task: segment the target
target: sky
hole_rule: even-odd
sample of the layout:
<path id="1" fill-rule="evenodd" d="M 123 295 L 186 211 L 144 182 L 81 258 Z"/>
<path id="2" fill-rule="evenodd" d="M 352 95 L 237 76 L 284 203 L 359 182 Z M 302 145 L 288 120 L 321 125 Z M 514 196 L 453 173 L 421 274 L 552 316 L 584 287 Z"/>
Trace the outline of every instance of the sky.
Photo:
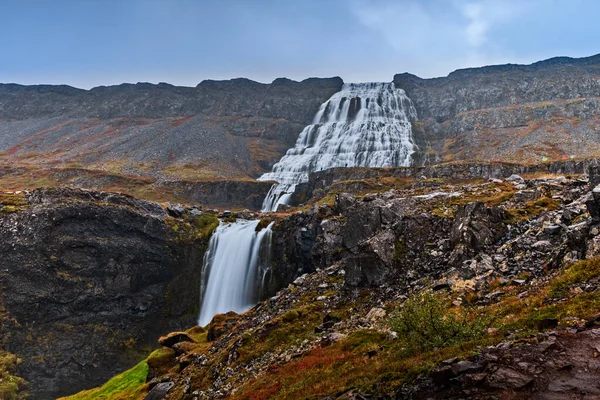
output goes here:
<path id="1" fill-rule="evenodd" d="M 0 82 L 28 84 L 65 84 L 82 88 L 131 82 L 166 82 L 177 85 L 194 86 L 204 79 L 226 79 L 244 77 L 261 82 L 269 82 L 278 77 L 300 80 L 310 77 L 340 76 L 347 82 L 391 81 L 395 73 L 409 72 L 422 77 L 445 76 L 455 69 L 505 63 L 529 63 L 556 56 L 582 57 L 600 53 L 600 1 L 592 0 L 0 0 Z"/>

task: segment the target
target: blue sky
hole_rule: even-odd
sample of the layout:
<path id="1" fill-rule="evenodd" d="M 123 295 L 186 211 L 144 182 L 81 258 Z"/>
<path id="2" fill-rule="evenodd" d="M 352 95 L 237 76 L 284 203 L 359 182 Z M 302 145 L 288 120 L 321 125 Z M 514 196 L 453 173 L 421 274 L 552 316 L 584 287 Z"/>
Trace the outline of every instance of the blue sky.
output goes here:
<path id="1" fill-rule="evenodd" d="M 558 55 L 578 57 L 600 53 L 600 1 L 586 0 L 0 0 L 0 82 L 67 84 L 83 88 L 127 82 L 165 82 L 194 87 L 200 80 L 245 77 L 266 83 L 282 76 L 298 80 L 313 76 L 340 76 L 347 82 L 390 81 L 394 73 L 410 72 L 423 77 L 444 76 L 458 68 L 503 63 L 528 63 Z"/>

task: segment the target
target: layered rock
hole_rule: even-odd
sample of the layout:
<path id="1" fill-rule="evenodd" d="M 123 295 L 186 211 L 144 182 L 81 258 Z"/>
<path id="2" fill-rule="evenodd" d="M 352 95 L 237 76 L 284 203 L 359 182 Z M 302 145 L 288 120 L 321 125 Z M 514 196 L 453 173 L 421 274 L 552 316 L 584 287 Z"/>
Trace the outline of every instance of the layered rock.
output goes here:
<path id="1" fill-rule="evenodd" d="M 597 137 L 597 117 L 599 110 L 600 82 L 597 77 L 600 64 L 600 55 L 577 59 L 565 57 L 554 58 L 529 65 L 503 65 L 464 69 L 453 72 L 444 78 L 422 79 L 407 73 L 395 75 L 394 83 L 405 90 L 414 103 L 421 121 L 413 127 L 421 147 L 421 161 L 426 163 L 464 159 L 500 160 L 517 162 L 528 161 L 532 162 L 573 157 L 586 157 L 597 155 L 600 147 Z"/>
<path id="2" fill-rule="evenodd" d="M 194 324 L 198 306 L 202 257 L 207 238 L 190 230 L 194 225 L 167 217 L 167 213 L 159 204 L 120 195 L 78 190 L 35 190 L 16 206 L 4 205 L 0 211 L 1 252 L 0 269 L 0 285 L 2 289 L 0 300 L 0 334 L 4 348 L 23 359 L 18 373 L 30 382 L 32 395 L 37 399 L 51 399 L 97 385 L 119 372 L 137 363 L 148 345 L 152 345 L 161 334 Z"/>

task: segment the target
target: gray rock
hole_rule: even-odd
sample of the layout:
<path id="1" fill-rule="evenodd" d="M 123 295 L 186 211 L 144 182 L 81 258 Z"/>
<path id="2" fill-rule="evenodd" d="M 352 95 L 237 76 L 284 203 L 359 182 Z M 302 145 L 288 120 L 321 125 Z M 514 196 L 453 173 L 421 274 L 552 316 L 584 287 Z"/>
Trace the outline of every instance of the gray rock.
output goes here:
<path id="1" fill-rule="evenodd" d="M 486 385 L 491 388 L 498 389 L 520 389 L 532 383 L 534 379 L 511 368 L 501 367 L 486 378 Z"/>
<path id="2" fill-rule="evenodd" d="M 506 181 L 513 183 L 523 184 L 525 181 L 520 175 L 514 174 L 505 179 L 507 180 Z"/>
<path id="3" fill-rule="evenodd" d="M 544 228 L 544 233 L 548 234 L 549 235 L 557 235 L 562 229 L 563 228 L 559 225 L 550 225 L 545 227 Z"/>
<path id="4" fill-rule="evenodd" d="M 172 382 L 163 382 L 165 383 L 160 383 L 155 386 L 144 398 L 144 400 L 163 400 L 174 385 L 174 383 Z"/>

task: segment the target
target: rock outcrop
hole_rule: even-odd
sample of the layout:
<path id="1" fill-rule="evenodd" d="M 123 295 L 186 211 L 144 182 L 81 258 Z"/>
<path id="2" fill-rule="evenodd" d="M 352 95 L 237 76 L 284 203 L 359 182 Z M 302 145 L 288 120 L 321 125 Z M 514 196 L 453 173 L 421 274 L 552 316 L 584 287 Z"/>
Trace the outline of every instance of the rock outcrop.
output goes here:
<path id="1" fill-rule="evenodd" d="M 0 288 L 0 345 L 23 360 L 18 373 L 30 382 L 33 399 L 52 399 L 100 384 L 113 375 L 139 362 L 145 349 L 154 343 L 161 334 L 193 325 L 198 306 L 202 257 L 208 238 L 202 234 L 186 235 L 186 229 L 193 229 L 193 222 L 186 228 L 187 218 L 172 219 L 159 204 L 120 195 L 72 189 L 35 190 L 29 194 L 0 195 L 0 201 L 4 204 L 0 210 Z M 210 220 L 216 225 L 216 217 L 208 216 Z M 13 205 L 6 205 L 9 195 Z"/>

